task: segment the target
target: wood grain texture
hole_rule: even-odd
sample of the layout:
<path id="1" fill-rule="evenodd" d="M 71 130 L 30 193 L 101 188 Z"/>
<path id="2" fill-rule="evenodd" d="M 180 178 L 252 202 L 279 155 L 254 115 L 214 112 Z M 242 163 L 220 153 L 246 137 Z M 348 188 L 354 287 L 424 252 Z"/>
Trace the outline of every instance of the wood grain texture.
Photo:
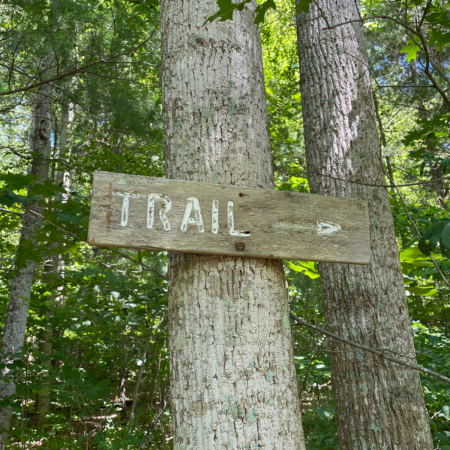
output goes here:
<path id="1" fill-rule="evenodd" d="M 93 191 L 88 239 L 89 244 L 101 247 L 114 247 L 163 250 L 181 252 L 298 260 L 360 264 L 370 264 L 370 240 L 368 207 L 365 201 L 283 191 L 224 186 L 204 183 L 101 172 L 96 172 L 94 176 Z M 155 197 L 153 226 L 149 229 L 148 200 L 150 194 L 163 194 L 171 200 L 171 209 L 166 211 L 164 223 L 160 216 L 160 210 L 168 203 Z M 233 202 L 234 233 L 241 232 L 243 236 L 230 235 L 229 201 Z M 213 201 L 216 206 L 218 201 L 218 225 L 213 226 Z M 189 224 L 183 221 L 189 201 L 192 205 Z M 123 217 L 123 202 L 127 195 L 129 200 L 128 215 Z M 195 208 L 196 201 L 191 198 L 196 198 L 200 207 L 202 224 L 192 222 L 200 220 Z M 333 224 L 339 225 L 341 230 L 329 233 Z M 244 250 L 237 250 L 237 244 L 244 244 Z M 167 221 L 171 224 L 168 230 Z"/>

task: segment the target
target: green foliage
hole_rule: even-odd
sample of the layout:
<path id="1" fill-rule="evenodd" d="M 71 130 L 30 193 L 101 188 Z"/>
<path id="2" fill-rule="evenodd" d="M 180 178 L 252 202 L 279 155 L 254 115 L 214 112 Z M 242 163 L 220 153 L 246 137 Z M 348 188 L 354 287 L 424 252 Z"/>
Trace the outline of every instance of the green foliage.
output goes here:
<path id="1" fill-rule="evenodd" d="M 310 4 L 311 4 L 313 0 L 299 0 L 297 3 L 297 11 L 306 13 L 306 15 L 309 11 Z"/>
<path id="2" fill-rule="evenodd" d="M 251 0 L 245 0 L 239 3 L 233 3 L 232 0 L 217 0 L 217 4 L 220 9 L 215 14 L 211 16 L 205 21 L 204 25 L 217 19 L 220 19 L 220 21 L 233 20 L 233 14 L 235 10 L 242 11 L 247 3 L 250 3 Z"/>
<path id="3" fill-rule="evenodd" d="M 417 56 L 417 52 L 421 50 L 420 49 L 419 47 L 414 41 L 410 40 L 406 43 L 409 44 L 405 46 L 399 51 L 402 53 L 407 53 L 406 61 L 409 62 L 415 60 Z M 417 40 L 417 35 L 416 38 Z"/>
<path id="4" fill-rule="evenodd" d="M 257 15 L 256 15 L 254 23 L 258 25 L 263 23 L 267 12 L 270 9 L 276 10 L 277 9 L 274 0 L 267 0 L 261 4 L 257 6 L 256 11 Z"/>
<path id="5" fill-rule="evenodd" d="M 287 261 L 288 266 L 293 270 L 297 272 L 303 273 L 307 276 L 312 279 L 317 279 L 320 275 L 318 269 L 317 263 L 313 262 L 297 261 L 297 265 L 292 263 L 293 262 Z"/>
<path id="6" fill-rule="evenodd" d="M 219 9 L 215 14 L 211 16 L 205 21 L 204 25 L 217 19 L 221 21 L 232 20 L 234 11 L 242 11 L 247 3 L 250 3 L 251 0 L 245 0 L 239 3 L 233 3 L 232 0 L 217 0 L 217 4 Z M 257 25 L 264 23 L 266 14 L 270 9 L 274 10 L 278 9 L 277 8 L 274 0 L 267 0 L 260 4 L 255 9 L 256 14 L 254 22 Z"/>
<path id="7" fill-rule="evenodd" d="M 433 252 L 440 251 L 444 257 L 450 257 L 450 218 L 436 219 L 432 226 L 422 234 L 422 236 L 419 241 L 418 246 L 419 250 L 425 255 L 429 256 Z"/>

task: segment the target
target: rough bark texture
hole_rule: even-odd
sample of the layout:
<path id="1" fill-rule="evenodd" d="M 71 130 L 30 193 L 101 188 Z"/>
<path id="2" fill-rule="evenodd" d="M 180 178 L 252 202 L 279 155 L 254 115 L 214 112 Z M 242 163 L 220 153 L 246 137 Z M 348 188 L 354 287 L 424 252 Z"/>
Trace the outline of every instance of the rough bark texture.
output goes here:
<path id="1" fill-rule="evenodd" d="M 170 281 L 169 302 L 171 377 L 171 396 L 174 425 L 174 450 L 264 449 L 269 450 L 291 450 L 304 449 L 297 379 L 294 368 L 285 279 L 281 261 L 231 257 L 172 254 L 169 258 Z M 248 6 L 240 13 L 235 12 L 234 21 L 216 22 L 203 26 L 205 19 L 217 11 L 215 0 L 188 0 L 183 2 L 163 0 L 161 4 L 163 111 L 167 177 L 172 178 L 241 186 L 269 188 L 273 185 L 262 62 L 259 34 L 253 23 L 255 5 Z"/>
<path id="2" fill-rule="evenodd" d="M 69 190 L 70 180 L 69 173 L 65 171 L 66 167 L 64 163 L 67 159 L 67 140 L 69 124 L 73 115 L 69 116 L 69 107 L 63 107 L 62 113 L 58 160 L 59 160 L 58 169 L 56 177 L 57 184 L 66 189 L 65 193 L 57 193 L 56 200 L 58 202 L 66 203 L 69 196 Z M 53 350 L 54 329 L 51 323 L 52 319 L 50 311 L 46 309 L 41 312 L 41 316 L 47 321 L 39 338 L 39 352 L 45 356 L 46 360 L 44 366 L 49 373 L 52 368 L 52 362 L 51 357 Z M 35 407 L 36 415 L 36 428 L 40 429 L 45 426 L 47 422 L 46 417 L 51 408 L 51 402 L 50 387 L 48 383 L 45 383 L 41 392 L 36 395 Z M 44 265 L 44 283 L 48 283 L 56 277 L 64 278 L 64 261 L 61 254 L 59 255 L 55 254 L 50 256 Z M 48 300 L 53 302 L 56 305 L 62 306 L 62 300 L 61 291 L 64 286 L 59 286 L 54 293 L 50 295 Z"/>
<path id="3" fill-rule="evenodd" d="M 2 342 L 2 352 L 8 361 L 10 355 L 20 353 L 24 343 L 30 295 L 35 272 L 38 266 L 37 262 L 29 261 L 12 279 Z M 38 92 L 35 106 L 34 129 L 32 144 L 33 159 L 30 172 L 38 177 L 37 182 L 43 182 L 48 178 L 51 122 L 50 85 L 43 85 Z M 29 213 L 25 213 L 19 246 L 28 245 L 38 228 L 39 218 Z M 0 381 L 0 399 L 14 396 L 16 389 L 13 372 L 5 368 Z M 6 444 L 12 416 L 12 407 L 8 406 L 0 409 L 0 449 L 2 443 Z M 41 214 L 43 204 L 39 201 L 30 205 L 29 209 Z"/>
<path id="4" fill-rule="evenodd" d="M 298 43 L 306 150 L 311 191 L 318 194 L 368 199 L 371 215 L 372 263 L 368 267 L 333 264 L 319 264 L 326 324 L 330 331 L 373 347 L 392 350 L 415 360 L 414 348 L 387 189 L 336 180 L 336 178 L 364 183 L 385 184 L 363 33 L 361 24 L 357 22 L 326 30 L 330 26 L 360 18 L 355 0 L 319 0 L 312 3 L 308 16 L 300 15 L 298 23 Z M 330 341 L 329 345 L 339 438 L 341 450 L 374 449 L 429 450 L 433 449 L 426 408 L 418 374 L 392 363 L 384 362 L 375 356 L 361 351 L 354 351 L 335 341 Z"/>

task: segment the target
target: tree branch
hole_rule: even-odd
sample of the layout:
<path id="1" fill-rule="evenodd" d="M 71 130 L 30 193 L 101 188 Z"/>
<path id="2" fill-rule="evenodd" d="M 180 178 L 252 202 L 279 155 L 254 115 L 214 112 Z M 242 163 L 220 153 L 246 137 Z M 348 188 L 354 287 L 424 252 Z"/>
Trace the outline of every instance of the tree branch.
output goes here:
<path id="1" fill-rule="evenodd" d="M 298 325 L 305 326 L 313 330 L 326 335 L 327 336 L 340 341 L 350 346 L 364 350 L 379 356 L 382 358 L 417 371 L 425 373 L 441 380 L 450 385 L 450 379 L 440 374 L 413 363 L 405 361 L 396 357 L 387 355 L 386 352 L 393 352 L 388 349 L 378 350 L 343 338 L 334 333 L 328 331 L 324 329 L 308 323 L 291 312 L 290 315 Z"/>
<path id="2" fill-rule="evenodd" d="M 376 15 L 362 18 L 363 21 L 374 19 L 383 19 L 390 20 L 405 28 L 412 34 L 411 39 L 425 54 L 426 61 L 425 72 L 435 88 L 440 94 L 445 102 L 450 108 L 450 100 L 445 91 L 441 88 L 431 72 L 429 67 L 431 60 L 427 41 L 420 29 L 414 29 L 408 24 L 400 20 L 390 16 L 382 15 Z M 361 22 L 361 19 L 354 19 L 349 21 L 339 23 L 335 25 L 324 27 L 324 29 L 330 29 L 330 30 L 343 25 L 356 22 Z M 448 84 L 450 84 L 450 80 L 438 65 L 433 63 L 434 68 Z M 421 47 L 413 36 L 418 36 L 421 42 Z"/>
<path id="3" fill-rule="evenodd" d="M 131 54 L 144 45 L 152 38 L 156 30 L 156 28 L 148 38 L 132 49 L 126 52 L 96 61 L 74 69 L 74 70 L 64 73 L 52 78 L 47 79 L 38 83 L 35 83 L 29 86 L 24 87 L 4 92 L 0 92 L 0 96 L 4 96 L 11 95 L 16 93 L 30 90 L 38 87 L 45 84 L 54 82 L 83 71 L 88 68 L 97 65 L 106 63 L 114 59 Z"/>
<path id="4" fill-rule="evenodd" d="M 151 432 L 155 427 L 159 420 L 167 405 L 167 402 L 165 396 L 162 400 L 162 405 L 160 409 L 155 417 L 151 423 L 142 442 L 141 443 L 138 450 L 140 450 L 144 448 L 145 447 L 143 447 L 148 437 Z"/>

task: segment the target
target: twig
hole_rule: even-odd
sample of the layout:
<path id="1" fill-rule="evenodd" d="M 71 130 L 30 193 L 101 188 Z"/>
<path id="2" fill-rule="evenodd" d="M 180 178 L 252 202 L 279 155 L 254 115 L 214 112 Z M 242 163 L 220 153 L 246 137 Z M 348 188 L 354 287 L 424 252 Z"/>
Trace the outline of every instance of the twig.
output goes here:
<path id="1" fill-rule="evenodd" d="M 151 423 L 142 442 L 141 443 L 138 450 L 142 450 L 145 443 L 148 437 L 151 432 L 155 427 L 159 420 L 167 405 L 167 402 L 165 397 L 163 397 L 162 401 L 162 405 L 160 409 L 155 417 Z"/>
<path id="2" fill-rule="evenodd" d="M 133 397 L 132 408 L 131 407 L 130 422 L 128 432 L 128 434 L 131 434 L 133 426 L 135 411 L 142 375 L 146 360 L 147 354 L 148 349 L 153 332 L 153 327 L 155 323 L 156 317 L 156 311 L 155 311 L 152 322 L 145 344 L 141 362 L 136 381 Z"/>
<path id="3" fill-rule="evenodd" d="M 145 269 L 155 274 L 162 279 L 166 281 L 167 281 L 167 277 L 164 276 L 154 269 L 153 269 L 147 265 L 141 262 L 141 260 L 137 261 L 125 254 L 116 249 L 108 248 L 110 249 L 106 249 L 123 257 L 124 258 L 129 260 L 135 263 L 139 264 Z"/>
<path id="4" fill-rule="evenodd" d="M 396 192 L 399 197 L 403 207 L 408 219 L 413 227 L 419 239 L 421 238 L 421 234 L 414 221 L 409 213 L 409 211 L 404 201 L 402 196 L 397 188 L 395 188 Z M 430 253 L 429 257 L 445 284 L 450 288 L 450 283 L 446 278 L 440 268 L 431 254 Z"/>
<path id="5" fill-rule="evenodd" d="M 147 43 L 153 36 L 156 30 L 156 28 L 148 38 L 132 49 L 126 52 L 119 54 L 90 63 L 80 67 L 75 68 L 74 70 L 70 71 L 49 79 L 25 87 L 7 91 L 5 92 L 1 92 L 0 96 L 5 96 L 24 91 L 30 90 L 45 84 L 53 82 L 67 77 L 83 71 L 88 68 L 96 65 L 103 64 L 119 57 L 128 55 L 134 52 L 141 47 Z"/>
<path id="6" fill-rule="evenodd" d="M 377 90 L 385 88 L 434 88 L 436 87 L 430 84 L 431 85 L 377 85 Z"/>
<path id="7" fill-rule="evenodd" d="M 65 230 L 47 219 L 42 215 L 33 211 L 28 209 L 29 208 L 24 207 L 24 210 L 38 218 L 42 219 L 66 235 L 74 238 L 82 242 L 86 243 L 88 242 L 75 234 Z M 115 249 L 103 249 L 108 250 L 119 255 L 124 258 L 129 260 L 136 264 L 138 264 L 145 269 L 155 274 L 163 280 L 167 280 L 168 278 L 158 272 L 140 261 L 141 260 L 137 261 L 125 254 Z M 24 218 L 24 214 L 20 213 L 4 208 L 0 208 L 0 211 L 6 212 L 20 217 Z M 106 267 L 111 269 L 112 267 L 106 264 L 99 261 L 93 257 L 89 257 L 94 261 L 106 266 Z M 36 224 L 40 225 L 39 223 Z"/>
<path id="8" fill-rule="evenodd" d="M 424 52 L 426 61 L 426 66 L 424 70 L 434 87 L 441 95 L 446 104 L 450 106 L 450 99 L 438 83 L 434 77 L 430 70 L 430 64 L 431 60 L 430 56 L 429 47 L 425 37 L 419 29 L 412 28 L 409 24 L 390 16 L 382 15 L 376 15 L 362 18 L 363 21 L 374 19 L 384 19 L 392 21 L 403 27 L 411 33 L 411 40 Z M 361 19 L 354 19 L 349 21 L 344 22 L 331 26 L 327 25 L 324 29 L 332 29 L 347 24 L 361 21 Z M 450 81 L 444 72 L 438 65 L 433 63 L 434 68 L 449 85 Z M 416 40 L 414 36 L 418 36 L 421 42 L 422 48 Z"/>
<path id="9" fill-rule="evenodd" d="M 314 359 L 317 354 L 321 349 L 326 340 L 326 338 L 325 337 L 316 348 L 313 354 L 310 359 L 308 367 L 306 371 L 299 395 L 300 399 L 300 403 L 301 402 L 303 394 L 304 390 L 305 391 L 309 373 L 312 366 L 312 363 Z"/>
<path id="10" fill-rule="evenodd" d="M 428 12 L 430 5 L 431 7 L 432 0 L 428 0 L 426 6 L 424 10 L 420 21 L 417 28 L 419 30 L 421 29 L 426 16 Z"/>
<path id="11" fill-rule="evenodd" d="M 71 403 L 69 413 L 69 450 L 72 450 L 72 407 L 73 407 Z"/>
<path id="12" fill-rule="evenodd" d="M 309 323 L 300 318 L 291 312 L 290 316 L 295 320 L 298 325 L 305 326 L 327 336 L 359 349 L 364 350 L 377 355 L 382 358 L 417 371 L 425 373 L 441 380 L 450 385 L 450 379 L 440 374 L 413 363 L 405 361 L 396 357 L 387 355 L 386 352 L 392 352 L 392 350 L 387 349 L 379 350 L 345 339 L 333 333 Z"/>
<path id="13" fill-rule="evenodd" d="M 344 179 L 325 174 L 319 173 L 321 172 L 317 172 L 312 174 L 315 175 L 319 175 L 323 177 L 354 184 L 365 186 L 374 187 L 393 188 L 413 186 L 420 185 L 430 184 L 434 183 L 438 181 L 446 180 L 450 180 L 450 176 L 448 177 L 443 177 L 430 180 L 423 181 L 412 183 L 401 184 L 397 185 L 391 181 L 392 184 L 383 184 L 367 183 L 351 180 Z M 278 172 L 284 175 L 291 176 L 304 176 L 304 173 L 288 173 Z M 308 175 L 313 175 L 310 173 L 308 173 Z"/>

